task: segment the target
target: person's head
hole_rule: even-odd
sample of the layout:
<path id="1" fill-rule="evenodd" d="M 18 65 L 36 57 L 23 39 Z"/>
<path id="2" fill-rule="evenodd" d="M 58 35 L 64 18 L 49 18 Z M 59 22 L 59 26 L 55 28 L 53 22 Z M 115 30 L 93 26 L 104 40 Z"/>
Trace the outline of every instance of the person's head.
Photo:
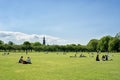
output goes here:
<path id="1" fill-rule="evenodd" d="M 23 56 L 20 57 L 23 58 Z"/>

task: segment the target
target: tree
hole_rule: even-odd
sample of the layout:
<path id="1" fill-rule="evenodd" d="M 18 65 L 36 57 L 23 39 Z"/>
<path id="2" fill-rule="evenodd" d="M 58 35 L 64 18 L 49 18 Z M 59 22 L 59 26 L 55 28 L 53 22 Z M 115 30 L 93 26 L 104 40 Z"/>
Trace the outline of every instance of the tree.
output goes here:
<path id="1" fill-rule="evenodd" d="M 30 51 L 31 49 L 31 43 L 29 41 L 25 41 L 23 44 L 23 49 L 25 49 L 27 55 L 29 49 Z"/>
<path id="2" fill-rule="evenodd" d="M 13 45 L 13 49 L 15 53 L 17 49 L 20 53 L 20 50 L 23 50 L 19 47 L 22 45 Z"/>
<path id="3" fill-rule="evenodd" d="M 110 36 L 105 36 L 101 38 L 98 43 L 98 49 L 104 52 L 107 51 L 108 51 L 108 44 L 110 40 L 112 37 Z"/>
<path id="4" fill-rule="evenodd" d="M 118 33 L 117 33 L 115 37 L 119 39 L 120 39 L 120 32 Z"/>
<path id="5" fill-rule="evenodd" d="M 78 44 L 76 47 L 76 52 L 80 52 L 82 49 L 82 45 Z"/>
<path id="6" fill-rule="evenodd" d="M 8 45 L 14 45 L 14 44 L 11 40 L 10 42 L 9 40 Z"/>
<path id="7" fill-rule="evenodd" d="M 98 40 L 96 39 L 92 39 L 92 41 L 91 39 L 87 45 L 88 49 L 91 51 L 97 51 Z"/>
<path id="8" fill-rule="evenodd" d="M 15 46 L 14 48 L 14 43 L 11 41 L 9 41 L 7 45 L 8 45 L 7 48 L 9 51 L 14 50 Z"/>
<path id="9" fill-rule="evenodd" d="M 3 50 L 4 48 L 4 43 L 1 39 L 0 41 L 0 50 Z"/>
<path id="10" fill-rule="evenodd" d="M 119 39 L 115 37 L 116 38 L 111 39 L 109 42 L 109 49 L 108 47 L 109 51 L 113 51 L 117 52 L 120 51 L 120 40 Z"/>
<path id="11" fill-rule="evenodd" d="M 35 43 L 31 43 L 32 47 L 34 50 L 35 51 L 41 51 L 42 49 L 42 47 L 40 46 L 42 46 L 40 42 L 33 42 Z"/>
<path id="12" fill-rule="evenodd" d="M 0 41 L 0 45 L 3 45 L 4 43 L 1 39 Z"/>
<path id="13" fill-rule="evenodd" d="M 39 42 L 35 42 L 31 44 L 34 46 L 41 46 L 41 43 Z"/>
<path id="14" fill-rule="evenodd" d="M 6 52 L 8 49 L 9 51 L 9 47 L 8 44 L 5 43 L 3 46 L 3 50 Z"/>

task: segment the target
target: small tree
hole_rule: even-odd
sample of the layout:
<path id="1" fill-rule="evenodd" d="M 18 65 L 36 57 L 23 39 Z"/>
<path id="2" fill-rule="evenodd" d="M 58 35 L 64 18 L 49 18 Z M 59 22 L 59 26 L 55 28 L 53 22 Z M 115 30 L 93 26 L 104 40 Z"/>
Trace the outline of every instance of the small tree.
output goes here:
<path id="1" fill-rule="evenodd" d="M 26 54 L 28 54 L 28 50 L 32 49 L 31 48 L 31 43 L 29 41 L 25 41 L 23 44 L 24 49 L 25 47 Z"/>

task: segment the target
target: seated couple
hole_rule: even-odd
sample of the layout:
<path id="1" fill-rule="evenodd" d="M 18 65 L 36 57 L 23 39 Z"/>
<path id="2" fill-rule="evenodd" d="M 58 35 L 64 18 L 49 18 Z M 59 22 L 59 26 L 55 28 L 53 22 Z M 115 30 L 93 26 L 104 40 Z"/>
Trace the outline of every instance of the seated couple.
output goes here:
<path id="1" fill-rule="evenodd" d="M 31 60 L 30 57 L 27 57 L 27 58 L 26 62 L 24 59 L 23 61 L 23 56 L 21 56 L 19 60 L 19 63 L 26 64 L 31 64 Z"/>

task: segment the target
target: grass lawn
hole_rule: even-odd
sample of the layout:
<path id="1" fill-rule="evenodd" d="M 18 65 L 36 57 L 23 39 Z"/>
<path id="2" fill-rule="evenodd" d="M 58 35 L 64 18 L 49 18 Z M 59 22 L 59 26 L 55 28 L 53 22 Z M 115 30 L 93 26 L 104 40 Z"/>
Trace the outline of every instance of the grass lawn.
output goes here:
<path id="1" fill-rule="evenodd" d="M 37 53 L 37 52 L 30 53 L 27 55 L 24 53 L 15 53 L 11 52 L 10 55 L 5 55 L 3 56 L 1 51 L 0 56 L 0 80 L 120 80 L 120 53 L 112 53 L 113 57 L 112 56 L 113 61 L 95 61 L 95 55 L 93 58 L 88 56 L 87 52 L 85 55 L 88 57 L 82 58 L 78 58 L 80 57 L 74 58 L 73 58 L 68 57 L 75 54 L 73 53 L 68 53 L 65 55 L 61 54 L 63 53 L 56 54 L 56 52 L 45 54 L 44 53 L 44 52 Z M 21 64 L 17 63 L 20 57 L 20 56 L 24 56 L 24 60 L 25 59 L 29 56 L 30 58 L 31 56 L 32 64 Z M 78 56 L 81 54 L 79 53 L 76 55 Z M 102 56 L 102 54 L 99 55 Z"/>

